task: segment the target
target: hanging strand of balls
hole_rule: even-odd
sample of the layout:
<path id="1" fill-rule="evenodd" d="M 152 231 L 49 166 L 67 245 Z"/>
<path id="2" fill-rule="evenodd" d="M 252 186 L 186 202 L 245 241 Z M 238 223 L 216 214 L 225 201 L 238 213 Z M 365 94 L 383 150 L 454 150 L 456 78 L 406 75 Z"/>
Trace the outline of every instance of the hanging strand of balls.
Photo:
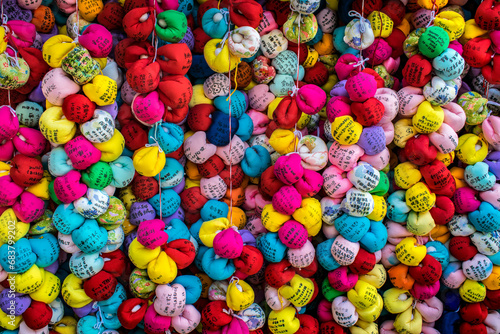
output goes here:
<path id="1" fill-rule="evenodd" d="M 233 194 L 232 155 L 232 124 L 231 120 L 232 114 L 232 104 L 231 97 L 237 89 L 237 77 L 236 79 L 238 64 L 236 64 L 235 75 L 235 87 L 233 92 L 231 92 L 231 54 L 232 53 L 228 52 L 228 87 L 229 85 L 228 93 L 229 97 L 225 100 L 228 101 L 228 106 L 229 116 L 228 120 L 229 132 L 229 203 L 229 216 L 230 226 L 234 226 L 233 221 L 233 200 L 232 196 Z M 226 35 L 221 43 L 224 44 L 227 40 L 231 33 L 231 29 L 230 8 L 227 10 L 220 10 L 225 18 L 228 25 L 228 30 Z M 221 1 L 219 0 L 219 6 Z"/>
<path id="2" fill-rule="evenodd" d="M 289 92 L 289 97 L 290 95 L 293 99 L 297 93 L 298 95 L 299 85 L 300 63 L 300 52 L 301 38 L 301 34 L 302 14 L 294 8 L 293 3 L 290 3 L 290 8 L 292 12 L 296 12 L 298 14 L 295 22 L 297 25 L 298 34 L 297 43 L 297 63 L 296 76 L 296 80 L 291 92 Z M 297 123 L 295 123 L 294 128 L 294 151 L 296 152 L 298 147 L 298 143 L 302 138 L 302 133 L 297 130 Z"/>
<path id="3" fill-rule="evenodd" d="M 151 37 L 152 41 L 152 45 L 154 46 L 154 57 L 152 63 L 156 62 L 157 57 L 158 45 L 158 38 L 156 33 L 157 19 L 157 10 L 156 12 L 157 4 L 157 0 L 154 0 L 153 14 L 154 16 L 154 26 Z M 164 154 L 163 150 L 159 144 L 157 137 L 158 128 L 161 124 L 162 120 L 161 119 L 154 124 L 154 135 L 149 137 L 155 142 L 152 144 L 146 144 L 146 147 L 157 146 L 160 154 Z M 161 174 L 161 169 L 158 174 L 158 184 L 159 202 L 159 206 L 160 210 L 159 215 L 161 220 L 163 219 L 162 210 L 162 192 L 161 181 L 162 183 Z"/>
<path id="4" fill-rule="evenodd" d="M 357 17 L 359 20 L 360 43 L 359 55 L 359 59 L 358 63 L 355 64 L 354 67 L 358 67 L 361 66 L 363 70 L 365 67 L 364 63 L 365 64 L 369 59 L 370 58 L 363 58 L 363 55 L 361 46 L 363 39 L 363 35 L 365 31 L 364 18 L 364 17 L 365 0 L 363 0 L 362 3 L 361 14 L 356 11 L 352 10 L 347 13 L 351 17 Z"/>

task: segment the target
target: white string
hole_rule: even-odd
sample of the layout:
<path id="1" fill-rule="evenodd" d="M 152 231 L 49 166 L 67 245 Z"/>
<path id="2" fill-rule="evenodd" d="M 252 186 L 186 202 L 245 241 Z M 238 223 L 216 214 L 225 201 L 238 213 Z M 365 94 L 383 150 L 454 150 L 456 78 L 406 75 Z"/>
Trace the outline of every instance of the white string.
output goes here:
<path id="1" fill-rule="evenodd" d="M 98 305 L 98 312 L 96 313 L 96 317 L 97 321 L 95 325 L 92 327 L 95 329 L 100 329 L 103 323 L 103 318 L 101 310 L 101 309 Z"/>
<path id="2" fill-rule="evenodd" d="M 299 88 L 298 86 L 299 82 L 300 66 L 300 46 L 301 30 L 302 18 L 302 14 L 299 12 L 294 8 L 292 2 L 290 5 L 290 10 L 291 8 L 292 12 L 297 12 L 298 14 L 296 21 L 298 22 L 298 37 L 297 46 L 298 44 L 297 53 L 297 64 L 296 77 L 296 81 L 295 85 L 292 89 L 292 92 L 290 96 L 295 96 L 298 92 Z"/>
<path id="3" fill-rule="evenodd" d="M 352 10 L 348 12 L 348 15 L 351 17 L 355 17 L 359 19 L 360 29 L 359 27 L 360 33 L 364 33 L 366 31 L 365 29 L 364 22 L 364 18 L 361 14 L 354 10 Z M 364 10 L 365 9 L 361 10 L 364 11 Z"/>
<path id="4" fill-rule="evenodd" d="M 76 36 L 75 42 L 77 42 L 80 35 L 79 30 L 79 11 L 78 0 L 75 1 L 76 11 L 76 26 L 73 27 L 73 30 L 77 37 Z"/>
<path id="5" fill-rule="evenodd" d="M 366 57 L 368 58 L 363 58 L 358 61 L 358 62 L 353 65 L 353 67 L 356 67 L 363 66 L 364 69 L 364 63 L 368 61 L 371 58 Z"/>
<path id="6" fill-rule="evenodd" d="M 430 27 L 433 23 L 435 18 L 435 14 L 434 7 L 433 5 L 433 10 L 432 10 L 430 15 L 430 19 L 427 25 L 426 24 L 426 28 Z"/>
<path id="7" fill-rule="evenodd" d="M 14 61 L 15 66 L 18 68 L 20 68 L 19 60 L 18 59 L 17 50 L 12 47 L 13 46 L 7 45 L 7 48 L 11 49 L 14 53 L 14 57 L 11 56 L 7 53 L 5 53 L 6 57 L 10 60 Z"/>
<path id="8" fill-rule="evenodd" d="M 232 114 L 232 104 L 231 95 L 232 97 L 231 88 L 231 54 L 232 53 L 228 52 L 228 60 L 229 64 L 228 77 L 229 93 L 228 100 L 229 122 L 229 183 L 229 202 L 230 210 L 229 215 L 230 224 L 233 225 L 233 200 L 232 196 L 233 192 L 233 188 L 232 161 L 232 124 L 231 120 Z M 229 37 L 231 32 L 231 27 L 230 12 L 231 11 L 227 10 L 227 17 L 228 31 L 224 37 L 221 48 L 223 48 L 226 41 Z M 237 70 L 238 64 L 236 64 L 236 72 Z M 237 79 L 235 78 L 235 84 Z M 223 8 L 221 12 L 225 9 Z"/>
<path id="9" fill-rule="evenodd" d="M 220 9 L 220 13 L 222 14 L 224 19 L 226 22 L 226 23 L 230 24 L 229 15 L 229 10 L 225 8 L 221 8 L 223 9 Z"/>

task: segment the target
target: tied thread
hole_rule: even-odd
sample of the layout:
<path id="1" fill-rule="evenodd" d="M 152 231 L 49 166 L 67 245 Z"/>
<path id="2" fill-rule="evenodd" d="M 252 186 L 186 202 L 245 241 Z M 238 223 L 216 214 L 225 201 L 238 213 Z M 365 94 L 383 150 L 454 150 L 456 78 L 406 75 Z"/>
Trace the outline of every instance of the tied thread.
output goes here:
<path id="1" fill-rule="evenodd" d="M 157 13 L 156 9 L 157 5 L 157 0 L 154 0 L 153 14 L 154 16 L 154 27 L 152 37 L 152 44 L 154 45 L 155 51 L 153 60 L 153 64 L 155 62 L 157 58 L 158 42 L 158 38 L 156 34 L 157 18 Z"/>
<path id="2" fill-rule="evenodd" d="M 362 0 L 362 7 L 361 14 L 356 11 L 352 10 L 347 13 L 351 17 L 355 17 L 359 19 L 359 23 L 360 37 L 361 41 L 363 38 L 363 34 L 366 30 L 364 29 L 366 29 L 363 23 L 364 23 L 364 16 L 365 0 Z M 360 50 L 359 53 L 359 59 L 360 59 L 358 63 L 362 68 L 363 69 L 365 68 L 364 64 L 366 60 L 365 61 L 362 54 L 362 50 Z"/>
<path id="3" fill-rule="evenodd" d="M 230 225 L 234 227 L 233 218 L 233 188 L 232 159 L 232 121 L 231 123 L 232 115 L 232 103 L 231 98 L 237 88 L 237 82 L 236 78 L 239 61 L 236 65 L 235 76 L 235 89 L 231 94 L 231 54 L 232 53 L 228 52 L 228 75 L 229 95 L 226 101 L 228 101 L 228 106 L 229 116 L 228 120 L 229 132 L 229 203 L 230 208 L 229 213 L 229 217 Z M 230 8 L 227 12 L 227 17 L 226 21 L 228 25 L 228 31 L 225 36 L 221 44 L 221 48 L 223 48 L 226 41 L 229 37 L 231 33 L 231 29 Z M 221 0 L 219 0 L 218 7 L 219 8 Z"/>
<path id="4" fill-rule="evenodd" d="M 73 28 L 73 30 L 76 36 L 75 40 L 75 44 L 78 40 L 79 35 L 80 37 L 79 29 L 80 31 L 80 25 L 79 18 L 80 20 L 79 11 L 78 0 L 76 0 L 75 3 L 76 20 L 76 24 Z"/>
<path id="5" fill-rule="evenodd" d="M 300 61 L 300 56 L 301 34 L 302 14 L 295 9 L 291 2 L 290 8 L 293 12 L 297 12 L 298 14 L 296 21 L 298 27 L 298 31 L 297 46 L 298 44 L 297 53 L 297 61 L 296 80 L 295 84 L 292 89 L 291 94 L 289 91 L 289 95 L 293 98 L 298 94 L 299 88 Z M 297 130 L 297 123 L 295 123 L 294 130 L 294 151 L 297 152 L 298 141 L 297 139 L 300 133 L 300 140 L 302 137 L 302 133 Z M 281 304 L 281 299 L 280 302 Z"/>
<path id="6" fill-rule="evenodd" d="M 95 329 L 100 329 L 102 327 L 103 323 L 103 317 L 101 309 L 99 306 L 97 306 L 98 310 L 96 314 L 97 323 L 92 327 Z"/>

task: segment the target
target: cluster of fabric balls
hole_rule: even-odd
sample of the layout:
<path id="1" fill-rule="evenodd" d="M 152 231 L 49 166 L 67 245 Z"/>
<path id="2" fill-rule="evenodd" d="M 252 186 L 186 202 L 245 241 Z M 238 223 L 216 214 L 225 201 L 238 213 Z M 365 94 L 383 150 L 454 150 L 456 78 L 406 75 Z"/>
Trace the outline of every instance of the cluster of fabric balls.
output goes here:
<path id="1" fill-rule="evenodd" d="M 421 334 L 500 334 L 500 55 L 500 6 L 493 0 L 127 0 L 4 0 L 1 4 L 0 57 L 0 334 L 160 334 L 164 333 L 243 334 Z"/>

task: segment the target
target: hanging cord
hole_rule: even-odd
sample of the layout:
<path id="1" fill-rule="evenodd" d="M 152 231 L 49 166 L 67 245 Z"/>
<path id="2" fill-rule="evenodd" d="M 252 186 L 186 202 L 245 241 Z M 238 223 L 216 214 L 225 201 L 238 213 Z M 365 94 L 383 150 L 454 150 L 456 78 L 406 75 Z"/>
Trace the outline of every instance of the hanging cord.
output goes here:
<path id="1" fill-rule="evenodd" d="M 77 43 L 80 35 L 80 26 L 79 19 L 80 21 L 79 11 L 78 0 L 75 1 L 75 5 L 76 11 L 75 9 L 76 15 L 76 24 L 73 28 L 73 32 L 75 33 L 76 37 L 74 40 L 75 43 Z"/>
<path id="2" fill-rule="evenodd" d="M 301 34 L 302 14 L 295 9 L 291 2 L 290 7 L 293 13 L 297 11 L 298 15 L 296 20 L 298 28 L 298 32 L 297 45 L 298 45 L 297 52 L 297 58 L 296 81 L 293 87 L 291 92 L 289 92 L 289 96 L 293 98 L 298 94 L 299 88 L 300 61 L 300 56 Z M 297 139 L 300 132 L 300 138 L 302 138 L 302 133 L 297 130 L 297 123 L 295 123 L 294 128 L 294 150 L 296 153 L 297 149 L 298 143 Z"/>
<path id="3" fill-rule="evenodd" d="M 95 329 L 100 329 L 103 324 L 103 317 L 101 309 L 99 306 L 97 306 L 98 310 L 96 314 L 97 323 L 92 327 Z"/>
<path id="4" fill-rule="evenodd" d="M 154 20 L 154 26 L 152 34 L 152 45 L 154 46 L 155 50 L 154 58 L 153 59 L 153 63 L 155 62 L 157 58 L 158 42 L 158 38 L 156 34 L 157 18 L 157 10 L 156 12 L 157 4 L 157 0 L 154 0 L 154 6 L 153 10 Z"/>
<path id="5" fill-rule="evenodd" d="M 381 11 L 378 11 L 378 13 L 380 24 L 380 34 L 377 40 L 377 43 L 374 50 L 372 56 L 372 60 L 371 65 L 372 67 L 376 66 L 374 64 L 376 59 L 376 55 L 378 48 L 380 42 L 382 38 L 383 24 L 381 13 Z M 363 63 L 363 67 L 364 69 L 364 65 Z"/>
<path id="6" fill-rule="evenodd" d="M 351 17 L 356 17 L 359 19 L 360 29 L 359 27 L 360 33 L 360 39 L 362 42 L 363 38 L 363 33 L 365 32 L 364 19 L 365 21 L 364 16 L 365 0 L 362 0 L 362 9 L 361 14 L 353 10 L 349 11 L 348 14 Z M 364 64 L 366 61 L 363 57 L 362 50 L 359 50 L 359 59 L 358 66 L 361 66 L 363 70 L 365 68 Z"/>
<path id="7" fill-rule="evenodd" d="M 158 122 L 154 124 L 154 136 L 150 136 L 150 138 L 155 142 L 151 144 L 146 144 L 145 147 L 158 147 L 159 151 L 159 154 L 164 153 L 157 139 L 157 135 L 158 127 L 160 126 L 161 122 L 162 121 L 158 121 Z M 160 219 L 164 218 L 162 216 L 162 197 L 161 176 L 161 170 L 158 175 L 159 196 L 160 214 L 159 213 Z"/>
<path id="8" fill-rule="evenodd" d="M 5 54 L 8 59 L 11 66 L 16 66 L 14 67 L 20 68 L 20 65 L 17 50 L 11 46 L 7 44 L 7 48 L 11 50 L 14 54 L 14 56 L 10 56 L 6 51 Z"/>
<path id="9" fill-rule="evenodd" d="M 228 101 L 229 121 L 229 203 L 230 208 L 229 213 L 229 217 L 230 225 L 233 226 L 233 199 L 232 197 L 233 193 L 233 189 L 232 160 L 232 124 L 231 120 L 232 114 L 232 105 L 231 96 L 236 90 L 237 86 L 236 74 L 235 77 L 235 88 L 232 94 L 231 92 L 231 54 L 232 53 L 228 52 L 228 73 L 229 83 L 228 81 L 229 89 L 229 95 L 226 101 Z M 227 17 L 228 31 L 221 44 L 221 48 L 223 48 L 226 41 L 229 37 L 231 33 L 231 29 L 230 8 L 227 12 Z M 236 72 L 238 67 L 239 62 L 236 66 Z M 221 1 L 219 0 L 219 5 Z"/>

